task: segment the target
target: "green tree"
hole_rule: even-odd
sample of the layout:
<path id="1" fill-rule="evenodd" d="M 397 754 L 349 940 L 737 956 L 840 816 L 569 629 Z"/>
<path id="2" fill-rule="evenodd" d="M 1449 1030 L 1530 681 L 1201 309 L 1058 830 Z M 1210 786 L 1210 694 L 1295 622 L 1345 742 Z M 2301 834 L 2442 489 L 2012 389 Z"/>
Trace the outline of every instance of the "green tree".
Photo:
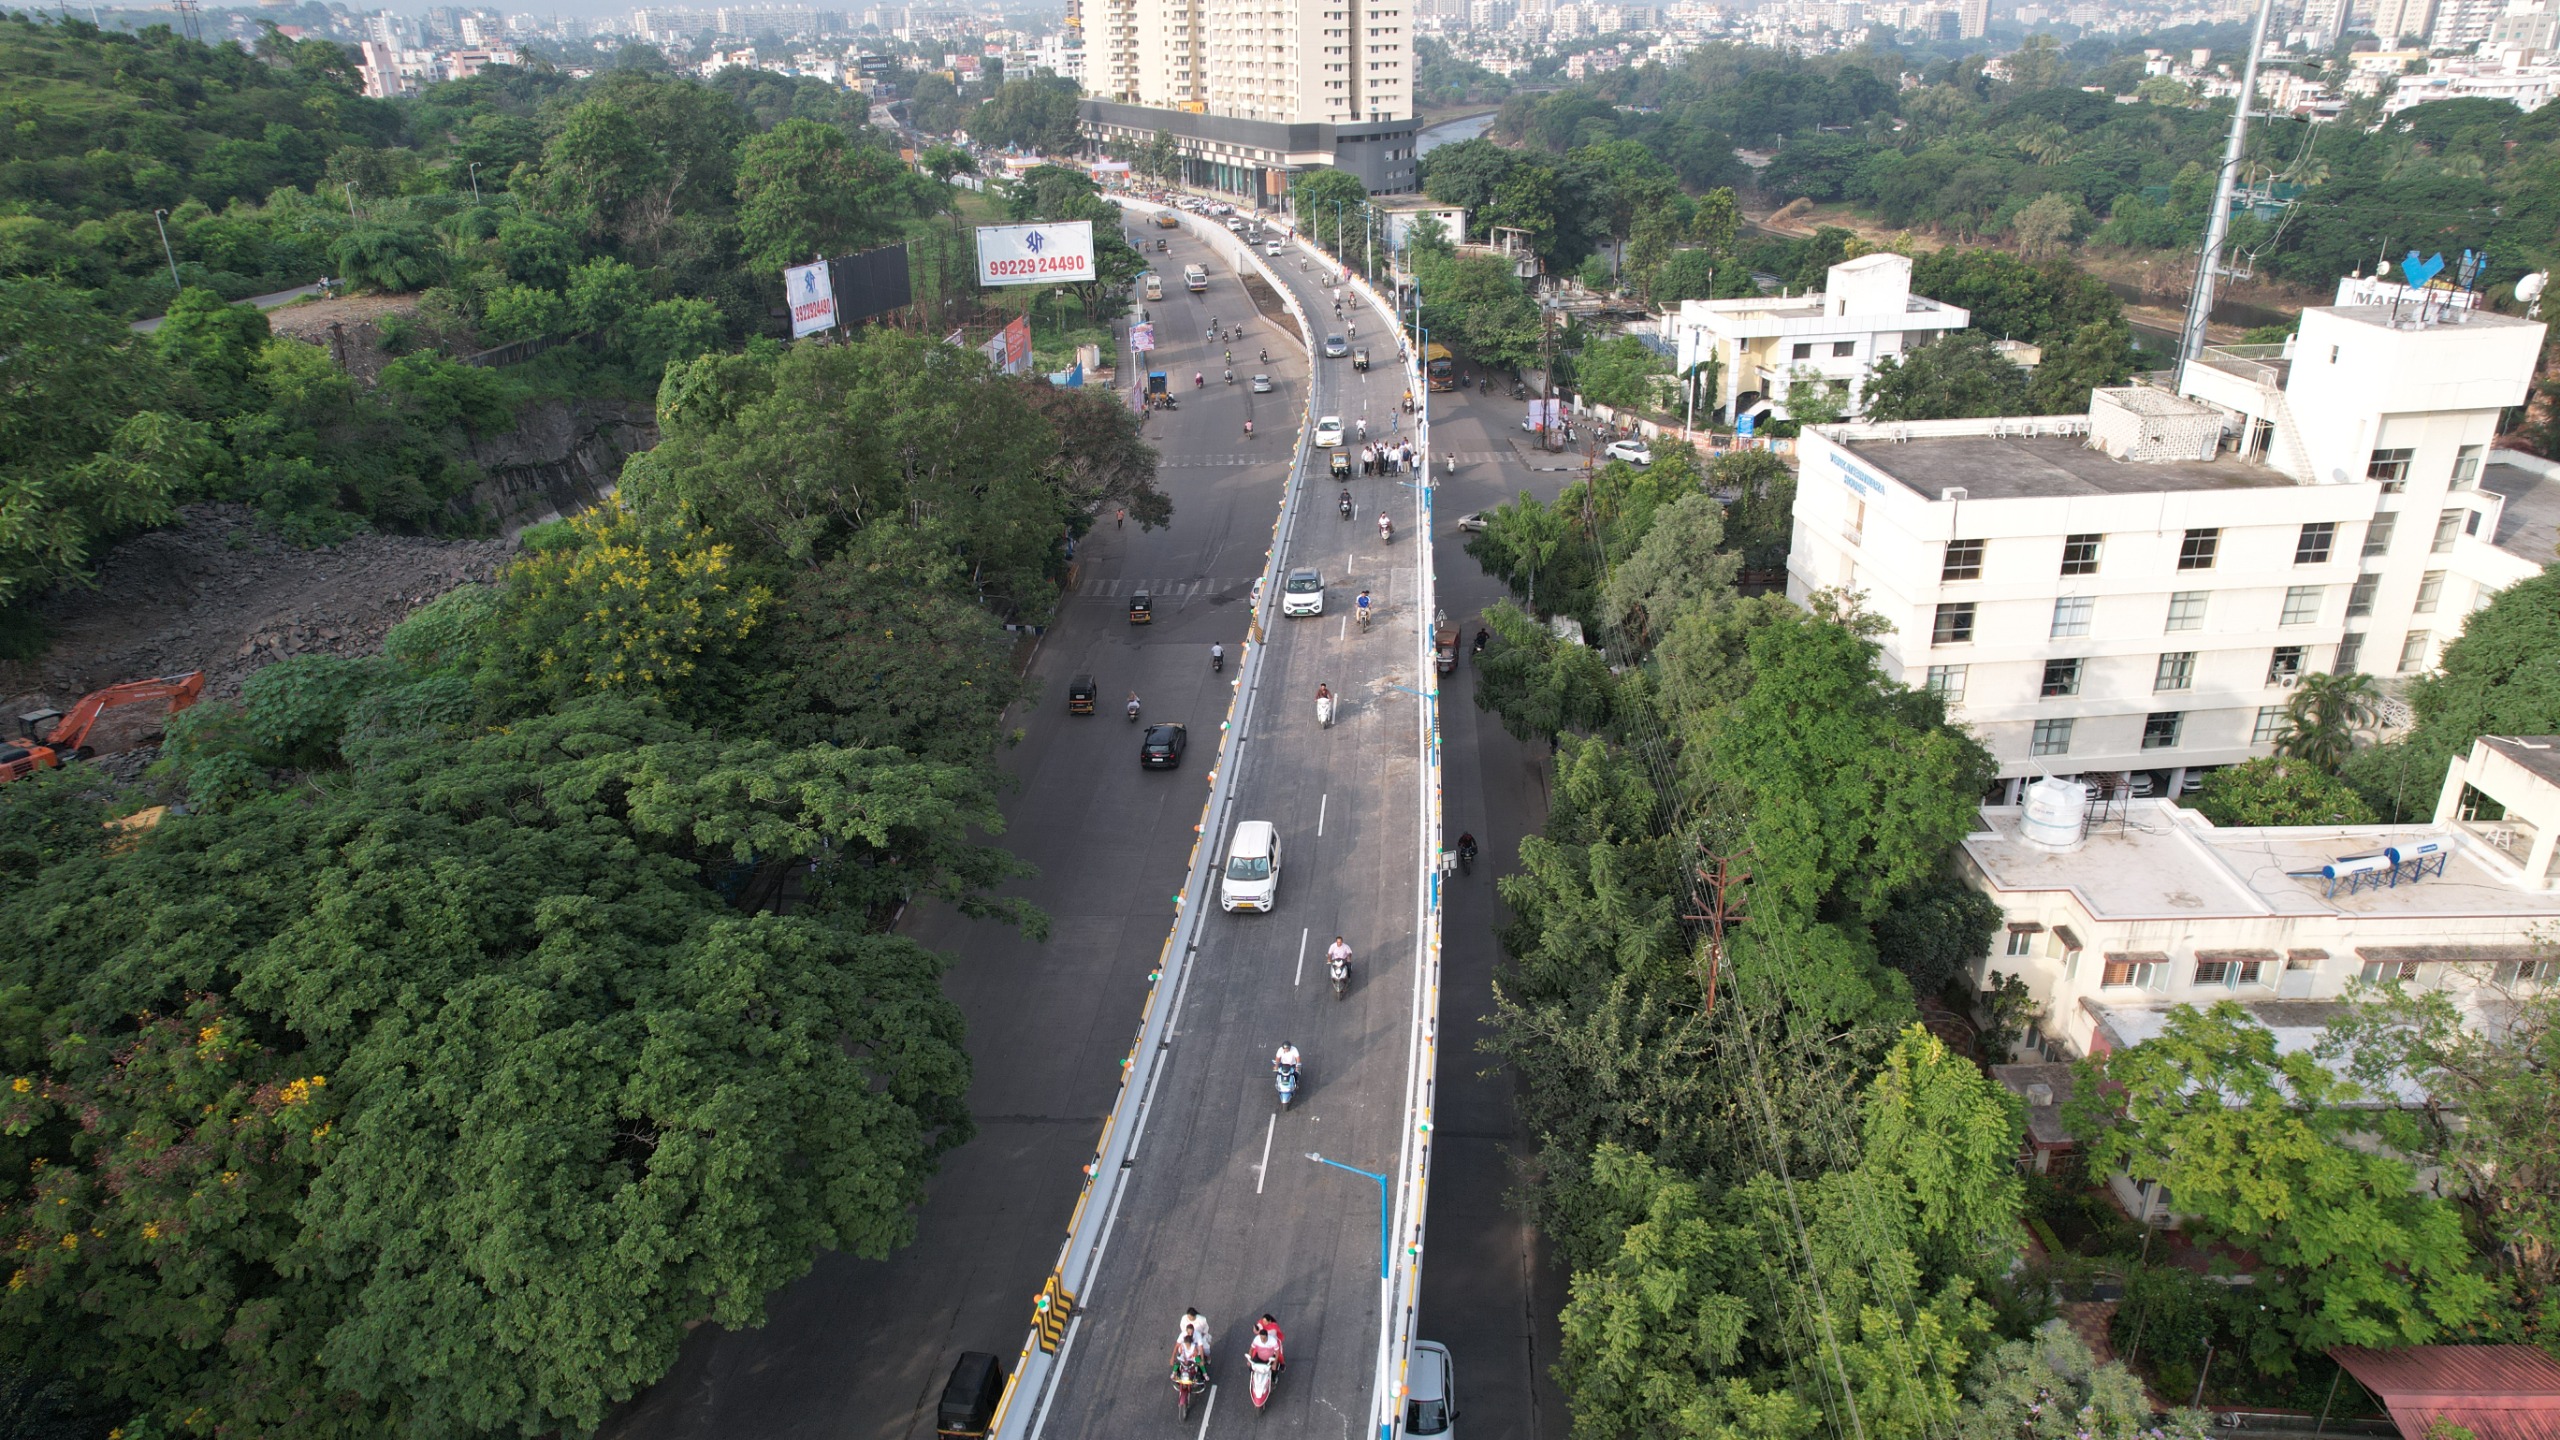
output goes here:
<path id="1" fill-rule="evenodd" d="M 2372 824 L 2376 817 L 2355 791 L 2308 761 L 2286 756 L 2269 756 L 2218 769 L 2206 777 L 2196 799 L 2196 808 L 2217 825 L 2249 827 L 2263 826 Z"/>
<path id="2" fill-rule="evenodd" d="M 2382 698 L 2371 677 L 2361 673 L 2343 675 L 2323 672 L 2304 675 L 2286 703 L 2284 721 L 2275 742 L 2275 752 L 2333 773 L 2381 714 Z"/>
<path id="3" fill-rule="evenodd" d="M 2075 414 L 2085 412 L 2091 402 L 2091 390 L 2125 384 L 2138 364 L 2138 352 L 2133 348 L 2130 329 L 2122 320 L 2091 322 L 2048 342 L 2028 382 L 2027 407 L 2036 414 Z"/>
<path id="4" fill-rule="evenodd" d="M 591 83 L 561 119 L 537 166 L 512 184 L 549 217 L 586 236 L 611 242 L 625 259 L 647 266 L 683 247 L 685 229 L 726 218 L 736 171 L 734 158 L 746 127 L 726 97 L 704 86 L 631 71 L 613 71 Z"/>
<path id="5" fill-rule="evenodd" d="M 171 403 L 166 376 L 126 328 L 97 311 L 82 293 L 50 279 L 0 279 L 0 394 L 9 398 L 0 408 L 0 607 L 21 605 L 46 586 L 84 573 L 94 546 L 120 532 L 159 523 L 172 513 L 173 496 L 207 466 L 210 448 L 206 431 L 160 407 Z"/>
<path id="6" fill-rule="evenodd" d="M 1955 1424 L 1959 1440 L 2185 1440 L 2211 1440 L 2211 1417 L 2203 1412 L 2182 1409 L 2169 1416 L 2167 1426 L 2155 1426 L 2151 1403 L 2140 1381 L 2116 1360 L 2100 1362 L 2063 1320 L 2051 1320 L 2038 1327 L 2030 1336 L 1997 1345 L 1977 1357 L 1964 1380 L 1968 1403 Z"/>
<path id="7" fill-rule="evenodd" d="M 1586 400 L 1618 409 L 1652 409 L 1658 402 L 1663 377 L 1668 374 L 1669 364 L 1639 337 L 1619 334 L 1585 346 L 1576 359 L 1575 374 L 1577 387 Z"/>
<path id="8" fill-rule="evenodd" d="M 1729 595 L 1741 561 L 1725 547 L 1725 516 L 1719 504 L 1708 494 L 1692 491 L 1658 510 L 1633 554 L 1609 573 L 1604 589 L 1607 616 L 1613 635 L 1647 648 L 1683 614 L 1718 602 Z"/>
<path id="9" fill-rule="evenodd" d="M 1177 176 L 1181 165 L 1181 155 L 1175 139 L 1169 130 L 1159 129 L 1143 153 L 1140 164 L 1141 173 L 1160 180 L 1172 180 Z"/>
<path id="10" fill-rule="evenodd" d="M 1290 202 L 1300 232 L 1316 239 L 1328 249 L 1337 249 L 1334 240 L 1338 232 L 1348 253 L 1356 253 L 1368 210 L 1368 193 L 1364 184 L 1350 172 L 1319 166 L 1300 173 L 1291 187 Z"/>
<path id="11" fill-rule="evenodd" d="M 499 345 L 557 335 L 567 329 L 572 315 L 568 301 L 558 292 L 511 284 L 499 287 L 488 296 L 478 334 L 486 344 Z"/>
<path id="12" fill-rule="evenodd" d="M 230 304 L 199 286 L 180 291 L 148 345 L 170 368 L 192 380 L 207 413 L 220 414 L 240 409 L 256 402 L 251 383 L 258 356 L 271 338 L 267 317 L 253 306 Z"/>
<path id="13" fill-rule="evenodd" d="M 2409 1161 L 2356 1143 L 2371 1122 L 2362 1111 L 2363 1090 L 2307 1053 L 2279 1053 L 2274 1036 L 2233 1001 L 2174 1009 L 2161 1036 L 2084 1063 L 2066 1121 L 2083 1142 L 2093 1173 L 2127 1173 L 2137 1182 L 2165 1185 L 2191 1233 L 2247 1248 L 2265 1264 L 2256 1288 L 2267 1317 L 2250 1339 L 2252 1358 L 2263 1371 L 2288 1372 L 2297 1354 L 2339 1344 L 2408 1346 L 2467 1329 L 2489 1313 L 2495 1290 L 2474 1267 L 2455 1207 L 2416 1190 Z"/>
<path id="14" fill-rule="evenodd" d="M 914 177 L 883 147 L 855 141 L 838 128 L 803 119 L 789 119 L 737 148 L 735 185 L 743 258 L 752 267 L 772 274 L 784 266 L 867 248 L 895 235 L 904 219 L 923 213 Z"/>
<path id="15" fill-rule="evenodd" d="M 1796 484 L 1794 472 L 1777 455 L 1761 450 L 1736 450 L 1718 458 L 1710 471 L 1709 486 L 1719 497 L 1727 497 L 1727 545 L 1741 556 L 1744 569 L 1764 571 L 1782 569 L 1792 538 L 1792 507 Z"/>
<path id="16" fill-rule="evenodd" d="M 1876 362 L 1866 383 L 1863 396 L 1867 419 L 1884 422 L 2014 415 L 2028 411 L 2028 381 L 2019 367 L 1992 347 L 1991 337 L 1978 330 L 1951 333 L 1898 357 L 1888 356 Z"/>

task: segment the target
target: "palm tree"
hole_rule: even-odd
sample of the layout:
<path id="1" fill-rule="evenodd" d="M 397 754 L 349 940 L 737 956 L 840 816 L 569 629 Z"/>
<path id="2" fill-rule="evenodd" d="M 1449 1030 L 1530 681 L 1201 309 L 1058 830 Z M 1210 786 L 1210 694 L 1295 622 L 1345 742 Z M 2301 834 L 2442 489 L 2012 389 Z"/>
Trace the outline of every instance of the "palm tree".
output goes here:
<path id="1" fill-rule="evenodd" d="M 2363 734 L 2369 731 L 2380 714 L 2383 698 L 2369 675 L 2316 673 L 2304 676 L 2286 706 L 2284 726 L 2274 742 L 2275 754 L 2305 761 L 2333 774 Z"/>

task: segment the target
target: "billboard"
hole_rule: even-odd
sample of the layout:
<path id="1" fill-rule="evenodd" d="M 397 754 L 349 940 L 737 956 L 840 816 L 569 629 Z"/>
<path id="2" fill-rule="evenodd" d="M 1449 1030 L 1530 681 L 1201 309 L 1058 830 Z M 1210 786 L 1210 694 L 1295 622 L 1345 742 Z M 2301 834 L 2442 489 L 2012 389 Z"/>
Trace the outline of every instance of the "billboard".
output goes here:
<path id="1" fill-rule="evenodd" d="M 837 311 L 840 321 L 849 325 L 871 317 L 904 309 L 913 302 L 907 247 L 901 242 L 830 261 L 833 292 L 838 300 Z"/>
<path id="2" fill-rule="evenodd" d="M 977 227 L 980 286 L 1092 282 L 1097 279 L 1091 221 Z"/>
<path id="3" fill-rule="evenodd" d="M 1131 325 L 1129 332 L 1131 348 L 1136 352 L 1151 352 L 1155 347 L 1154 326 L 1150 323 L 1140 323 Z"/>
<path id="4" fill-rule="evenodd" d="M 794 339 L 802 338 L 834 327 L 837 321 L 833 284 L 829 266 L 823 261 L 785 269 L 786 285 Z"/>

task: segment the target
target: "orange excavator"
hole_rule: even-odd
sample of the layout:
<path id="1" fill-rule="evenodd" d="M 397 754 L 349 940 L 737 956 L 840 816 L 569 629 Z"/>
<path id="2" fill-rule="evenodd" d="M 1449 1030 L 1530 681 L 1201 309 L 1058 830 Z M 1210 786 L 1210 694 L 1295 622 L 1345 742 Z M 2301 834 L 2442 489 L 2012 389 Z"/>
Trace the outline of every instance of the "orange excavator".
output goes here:
<path id="1" fill-rule="evenodd" d="M 87 759 L 92 753 L 87 744 L 94 725 L 107 713 L 133 705 L 166 703 L 165 715 L 188 709 L 200 698 L 204 682 L 203 671 L 178 675 L 123 682 L 91 693 L 79 700 L 67 718 L 57 711 L 34 711 L 18 717 L 25 731 L 16 739 L 0 740 L 0 782 L 19 780 L 42 768 L 54 768 L 66 760 Z"/>

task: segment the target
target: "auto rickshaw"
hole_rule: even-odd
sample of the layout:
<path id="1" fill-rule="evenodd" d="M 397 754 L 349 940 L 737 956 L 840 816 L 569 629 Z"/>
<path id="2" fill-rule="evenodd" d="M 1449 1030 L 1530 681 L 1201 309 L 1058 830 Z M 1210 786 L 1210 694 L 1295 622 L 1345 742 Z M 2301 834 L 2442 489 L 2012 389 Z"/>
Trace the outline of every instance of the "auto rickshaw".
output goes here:
<path id="1" fill-rule="evenodd" d="M 1095 713 L 1097 689 L 1095 677 L 1089 673 L 1081 673 L 1072 678 L 1067 693 L 1067 707 L 1071 715 L 1090 715 Z"/>
<path id="2" fill-rule="evenodd" d="M 1369 348 L 1360 346 L 1353 354 L 1353 369 L 1364 372 L 1370 370 L 1371 366 Z"/>
<path id="3" fill-rule="evenodd" d="M 1149 592 L 1140 590 L 1133 593 L 1130 603 L 1129 614 L 1129 623 L 1134 625 L 1152 623 L 1152 601 Z"/>
<path id="4" fill-rule="evenodd" d="M 1445 612 L 1435 612 L 1433 639 L 1435 668 L 1443 673 L 1451 672 L 1456 664 L 1459 635 L 1458 627 L 1447 619 Z"/>
<path id="5" fill-rule="evenodd" d="M 1005 1373 L 997 1356 L 982 1352 L 965 1352 L 956 1363 L 938 1403 L 936 1436 L 943 1440 L 975 1440 L 986 1435 L 1005 1388 Z"/>
<path id="6" fill-rule="evenodd" d="M 1341 480 L 1350 478 L 1353 472 L 1353 468 L 1350 456 L 1346 450 L 1339 448 L 1329 451 L 1329 474 Z"/>

